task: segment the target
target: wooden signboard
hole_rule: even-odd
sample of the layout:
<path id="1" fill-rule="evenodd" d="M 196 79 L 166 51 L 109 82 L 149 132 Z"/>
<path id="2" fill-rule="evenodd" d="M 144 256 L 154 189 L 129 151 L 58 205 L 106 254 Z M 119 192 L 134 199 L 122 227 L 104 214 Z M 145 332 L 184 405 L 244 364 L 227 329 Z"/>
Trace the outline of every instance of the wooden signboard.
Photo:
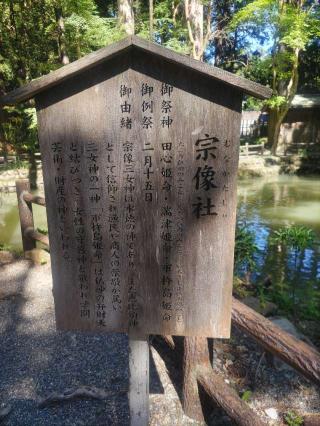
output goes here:
<path id="1" fill-rule="evenodd" d="M 230 332 L 234 239 L 236 204 L 236 186 L 242 94 L 246 92 L 262 98 L 269 96 L 269 91 L 261 86 L 132 37 L 86 57 L 31 84 L 6 100 L 12 102 L 34 96 L 36 101 L 46 197 L 57 327 L 63 330 L 88 330 L 106 332 L 125 331 L 139 335 L 156 334 L 193 335 L 212 337 L 228 337 Z"/>

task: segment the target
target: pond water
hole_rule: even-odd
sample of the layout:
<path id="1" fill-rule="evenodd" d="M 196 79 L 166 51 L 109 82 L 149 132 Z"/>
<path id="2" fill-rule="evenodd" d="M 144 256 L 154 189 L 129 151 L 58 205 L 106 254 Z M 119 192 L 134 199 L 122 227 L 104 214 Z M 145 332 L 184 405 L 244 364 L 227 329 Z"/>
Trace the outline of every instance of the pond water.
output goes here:
<path id="1" fill-rule="evenodd" d="M 255 254 L 256 269 L 250 278 L 263 293 L 262 295 L 274 301 L 286 310 L 290 309 L 293 315 L 308 318 L 320 317 L 320 178 L 302 178 L 294 176 L 282 176 L 273 181 L 268 181 L 260 179 L 252 179 L 239 182 L 238 191 L 238 210 L 237 217 L 238 225 L 243 226 L 254 233 L 257 250 Z M 310 247 L 299 253 L 297 257 L 294 251 L 271 243 L 275 230 L 293 225 L 304 226 L 311 229 L 314 234 L 314 241 Z M 270 278 L 271 285 L 268 290 L 258 286 L 268 277 Z"/>
<path id="2" fill-rule="evenodd" d="M 257 249 L 255 255 L 256 269 L 251 278 L 258 285 L 269 275 L 271 279 L 273 295 L 276 295 L 277 303 L 287 303 L 290 298 L 290 286 L 294 285 L 297 289 L 296 295 L 299 301 L 299 309 L 306 313 L 310 311 L 312 317 L 314 309 L 318 311 L 320 296 L 320 177 L 312 178 L 302 178 L 294 176 L 285 176 L 269 180 L 253 178 L 239 181 L 238 188 L 238 224 L 254 232 Z M 275 244 L 270 244 L 270 240 L 275 230 L 282 226 L 303 225 L 310 228 L 314 231 L 315 239 L 311 247 L 300 254 L 298 261 L 298 268 L 295 272 L 295 260 L 294 253 L 289 250 L 280 250 Z M 21 249 L 21 239 L 17 205 L 16 194 L 6 194 L 0 193 L 0 244 L 5 243 L 16 249 Z M 47 227 L 44 207 L 34 205 L 35 226 L 41 228 Z"/>

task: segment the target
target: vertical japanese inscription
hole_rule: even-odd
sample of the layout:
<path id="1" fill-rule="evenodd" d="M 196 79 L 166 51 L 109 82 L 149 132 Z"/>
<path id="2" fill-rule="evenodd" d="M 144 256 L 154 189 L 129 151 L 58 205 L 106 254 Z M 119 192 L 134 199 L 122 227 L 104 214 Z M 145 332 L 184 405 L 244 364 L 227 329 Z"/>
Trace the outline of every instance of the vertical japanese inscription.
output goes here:
<path id="1" fill-rule="evenodd" d="M 56 196 L 50 205 L 59 209 L 50 228 L 58 231 L 52 241 L 60 259 L 56 272 L 56 299 L 66 296 L 59 312 L 67 312 L 60 325 L 76 329 L 78 324 L 84 330 L 125 331 L 133 327 L 140 331 L 193 335 L 201 331 L 201 335 L 227 334 L 220 326 L 229 313 L 223 302 L 231 281 L 224 272 L 228 263 L 224 254 L 232 250 L 232 234 L 233 208 L 235 158 L 233 121 L 237 114 L 227 100 L 222 102 L 219 93 L 212 88 L 206 92 L 201 82 L 179 76 L 179 85 L 171 85 L 175 76 L 158 66 L 159 70 L 137 72 L 131 68 L 118 74 L 114 71 L 109 79 L 98 82 L 69 98 L 62 98 L 69 106 L 62 111 L 66 118 L 62 121 L 61 105 L 49 105 L 60 128 L 56 135 L 53 123 L 45 128 L 50 142 L 44 151 L 54 173 L 50 175 L 49 190 L 55 189 Z M 67 313 L 68 306 L 78 315 Z M 77 117 L 71 112 L 78 108 Z M 215 321 L 220 322 L 215 330 Z M 44 108 L 40 114 L 47 114 Z"/>
<path id="2" fill-rule="evenodd" d="M 172 202 L 173 200 L 173 186 L 174 178 L 173 174 L 174 168 L 174 158 L 173 154 L 174 150 L 173 144 L 177 142 L 170 139 L 170 134 L 169 130 L 173 122 L 171 115 L 173 111 L 172 96 L 173 90 L 173 86 L 162 82 L 159 95 L 161 112 L 161 126 L 164 131 L 164 138 L 168 140 L 161 143 L 160 151 L 161 155 L 160 159 L 161 181 L 160 189 L 161 193 L 160 235 L 162 256 L 161 257 L 161 303 L 162 321 L 169 322 L 174 319 L 174 280 L 172 259 L 175 242 L 176 227 L 175 218 L 175 213 Z"/>
<path id="3" fill-rule="evenodd" d="M 123 188 L 123 192 L 121 200 L 121 205 L 122 227 L 121 225 L 123 250 L 122 267 L 127 270 L 125 282 L 127 289 L 127 297 L 128 325 L 130 329 L 139 326 L 139 317 L 137 299 L 136 267 L 135 263 L 136 249 L 136 241 L 137 237 L 136 232 L 135 199 L 136 198 L 135 189 L 136 182 L 135 175 L 135 147 L 132 141 L 130 140 L 131 136 L 130 132 L 125 133 L 121 131 L 121 137 L 123 134 L 126 140 L 121 139 L 121 164 Z M 133 88 L 126 84 L 121 84 L 120 91 L 121 113 L 126 115 L 126 126 L 121 126 L 122 129 L 131 130 L 133 125 L 132 118 L 133 108 L 136 107 L 132 104 L 133 96 Z M 113 291 L 114 303 L 117 303 L 117 310 L 122 310 L 122 301 L 115 288 Z M 122 99 L 125 98 L 124 104 Z M 119 292 L 121 286 L 119 284 Z"/>
<path id="4" fill-rule="evenodd" d="M 177 325 L 184 324 L 184 319 L 185 308 L 184 299 L 184 272 L 183 268 L 184 256 L 185 216 L 184 205 L 184 200 L 186 195 L 185 190 L 185 177 L 186 173 L 185 156 L 185 150 L 186 148 L 184 140 L 179 140 L 177 144 L 176 171 L 176 192 L 177 214 L 176 252 L 176 280 L 175 287 L 176 291 L 175 298 L 176 304 L 175 309 Z"/>
<path id="5" fill-rule="evenodd" d="M 125 142 L 122 147 L 123 151 L 124 198 L 124 225 L 123 227 L 125 236 L 124 241 L 125 246 L 124 250 L 126 258 L 127 271 L 128 283 L 127 281 L 128 291 L 128 323 L 130 328 L 135 327 L 139 325 L 139 316 L 137 300 L 136 266 L 135 262 L 136 250 L 136 242 L 137 238 L 136 231 L 135 198 L 136 197 L 135 190 L 135 148 L 132 142 Z"/>
<path id="6" fill-rule="evenodd" d="M 216 171 L 214 169 L 214 163 L 217 158 L 217 152 L 220 140 L 215 136 L 211 136 L 207 133 L 202 137 L 198 138 L 195 143 L 195 152 L 196 154 L 195 159 L 198 165 L 193 179 L 196 198 L 193 204 L 193 212 L 197 219 L 199 219 L 203 216 L 217 216 L 217 211 L 216 206 L 213 202 L 213 191 L 218 188 L 215 182 Z"/>
<path id="7" fill-rule="evenodd" d="M 100 175 L 99 156 L 101 155 L 100 150 L 100 145 L 95 142 L 89 142 L 85 144 L 86 169 L 88 180 L 89 221 L 91 241 L 90 260 L 90 267 L 92 280 L 94 283 L 95 305 L 95 322 L 98 327 L 106 327 L 106 315 L 105 292 L 106 288 L 103 271 L 103 250 L 104 250 L 102 234 L 102 214 L 103 210 L 102 201 L 102 184 Z"/>
<path id="8" fill-rule="evenodd" d="M 81 188 L 82 184 L 81 169 L 82 158 L 81 151 L 79 144 L 72 142 L 69 145 L 68 159 L 69 171 L 73 200 L 72 218 L 75 237 L 75 243 L 77 259 L 77 275 L 80 298 L 80 318 L 83 320 L 89 320 L 91 316 L 89 278 L 86 266 L 88 255 L 86 250 L 85 237 L 86 236 L 84 218 L 85 216 L 81 198 Z"/>
<path id="9" fill-rule="evenodd" d="M 66 261 L 70 261 L 69 246 L 69 242 L 70 238 L 66 224 L 66 220 L 68 211 L 66 196 L 66 178 L 64 170 L 64 157 L 63 146 L 62 142 L 55 142 L 51 144 L 51 151 L 52 161 L 54 165 L 55 174 L 54 179 L 55 188 L 55 192 L 57 203 L 58 221 L 60 246 L 62 254 L 62 256 Z"/>
<path id="10" fill-rule="evenodd" d="M 144 160 L 144 174 L 145 178 L 144 183 L 144 196 L 146 202 L 151 203 L 154 199 L 154 194 L 155 190 L 153 178 L 154 172 L 154 143 L 150 141 L 150 132 L 154 125 L 154 107 L 155 107 L 153 98 L 154 96 L 154 87 L 146 82 L 141 83 L 141 98 L 142 128 L 145 131 L 144 134 L 145 135 L 143 144 Z"/>

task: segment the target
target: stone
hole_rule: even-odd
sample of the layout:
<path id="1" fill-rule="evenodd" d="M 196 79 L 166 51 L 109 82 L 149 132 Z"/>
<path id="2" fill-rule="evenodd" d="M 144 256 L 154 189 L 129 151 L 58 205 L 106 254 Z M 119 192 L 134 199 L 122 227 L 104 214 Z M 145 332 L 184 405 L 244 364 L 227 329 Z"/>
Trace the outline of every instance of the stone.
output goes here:
<path id="1" fill-rule="evenodd" d="M 297 338 L 301 340 L 302 340 L 310 345 L 312 345 L 311 341 L 302 333 L 297 329 L 293 323 L 286 318 L 284 317 L 269 317 L 270 322 L 271 321 L 283 330 Z"/>
<path id="2" fill-rule="evenodd" d="M 270 317 L 269 320 L 286 332 L 290 334 L 296 338 L 303 341 L 307 343 L 313 347 L 312 342 L 296 328 L 294 324 L 284 317 Z M 284 371 L 294 371 L 294 369 L 272 354 L 267 354 L 273 365 L 277 370 Z"/>
<path id="3" fill-rule="evenodd" d="M 279 418 L 277 410 L 274 408 L 269 408 L 264 410 L 268 417 L 272 419 L 273 420 L 278 420 Z"/>
<path id="4" fill-rule="evenodd" d="M 276 313 L 277 309 L 277 305 L 271 302 L 267 302 L 262 306 L 260 303 L 259 299 L 253 296 L 248 296 L 243 299 L 242 298 L 242 302 L 257 312 L 265 316 L 268 316 Z"/>
<path id="5" fill-rule="evenodd" d="M 50 262 L 50 257 L 49 253 L 42 249 L 36 249 L 38 248 L 31 250 L 25 252 L 25 258 L 32 261 L 34 264 L 38 265 L 42 265 Z"/>

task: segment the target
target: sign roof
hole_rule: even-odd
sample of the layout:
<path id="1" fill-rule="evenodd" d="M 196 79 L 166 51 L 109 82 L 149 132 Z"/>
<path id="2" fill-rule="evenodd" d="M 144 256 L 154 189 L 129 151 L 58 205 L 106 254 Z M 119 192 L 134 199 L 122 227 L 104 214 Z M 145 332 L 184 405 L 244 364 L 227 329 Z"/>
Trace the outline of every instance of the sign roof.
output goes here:
<path id="1" fill-rule="evenodd" d="M 131 36 L 112 44 L 58 69 L 45 76 L 38 78 L 0 98 L 0 104 L 13 104 L 27 100 L 42 92 L 59 84 L 64 81 L 73 77 L 108 60 L 117 55 L 130 52 L 137 49 L 144 52 L 161 58 L 165 61 L 173 63 L 226 84 L 241 92 L 258 98 L 265 99 L 269 98 L 272 93 L 271 89 L 257 83 L 223 70 L 178 53 L 159 45 L 135 36 Z"/>

